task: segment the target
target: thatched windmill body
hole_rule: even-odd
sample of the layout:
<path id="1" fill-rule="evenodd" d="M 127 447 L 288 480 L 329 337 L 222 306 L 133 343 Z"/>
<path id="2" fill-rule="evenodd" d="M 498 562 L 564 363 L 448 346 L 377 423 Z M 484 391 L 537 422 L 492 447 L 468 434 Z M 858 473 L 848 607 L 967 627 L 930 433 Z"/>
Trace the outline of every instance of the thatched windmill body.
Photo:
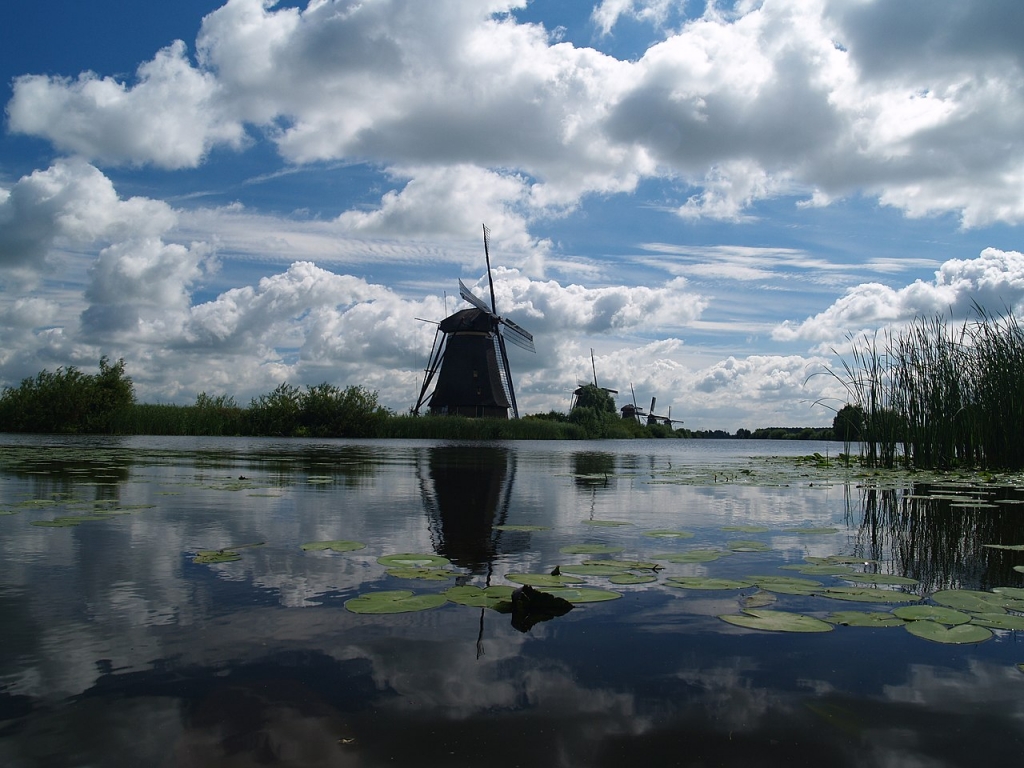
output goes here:
<path id="1" fill-rule="evenodd" d="M 519 416 L 506 348 L 506 341 L 529 351 L 535 351 L 532 334 L 497 313 L 489 255 L 489 229 L 483 226 L 484 244 L 490 295 L 490 306 L 476 296 L 459 280 L 460 296 L 474 306 L 457 312 L 439 322 L 420 394 L 412 413 L 418 414 L 425 404 L 432 414 L 459 415 L 473 417 L 508 418 L 510 408 L 515 419 Z"/>

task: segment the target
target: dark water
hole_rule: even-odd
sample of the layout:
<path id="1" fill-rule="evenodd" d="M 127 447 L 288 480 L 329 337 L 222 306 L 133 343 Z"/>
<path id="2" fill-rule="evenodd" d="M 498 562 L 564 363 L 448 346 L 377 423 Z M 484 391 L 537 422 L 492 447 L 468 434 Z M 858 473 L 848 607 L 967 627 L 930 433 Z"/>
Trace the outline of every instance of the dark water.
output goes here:
<path id="1" fill-rule="evenodd" d="M 666 441 L 560 444 L 461 445 L 423 442 L 333 442 L 145 439 L 69 440 L 0 436 L 0 513 L 0 571 L 0 766 L 573 766 L 949 766 L 1020 763 L 1024 742 L 1024 632 L 999 631 L 980 645 L 945 645 L 917 638 L 901 628 L 836 627 L 832 632 L 807 635 L 747 630 L 722 621 L 756 590 L 685 590 L 665 586 L 668 576 L 801 575 L 778 567 L 813 557 L 852 555 L 877 562 L 866 569 L 916 578 L 920 596 L 944 588 L 1024 587 L 1024 552 L 983 546 L 1024 543 L 1024 492 L 1012 488 L 988 489 L 985 506 L 959 506 L 954 492 L 982 497 L 974 490 L 889 485 L 771 457 L 781 452 L 836 454 L 837 444 Z M 443 591 L 454 583 L 389 577 L 377 557 L 402 552 L 443 554 L 467 585 L 506 584 L 509 572 L 545 573 L 589 558 L 558 551 L 576 543 L 610 544 L 629 560 L 694 549 L 727 548 L 738 539 L 760 541 L 766 552 L 738 552 L 710 563 L 665 563 L 654 584 L 615 586 L 596 576 L 585 581 L 623 594 L 617 601 L 577 604 L 569 613 L 519 632 L 505 613 L 449 603 L 417 614 L 357 615 L 343 607 L 355 595 L 380 590 Z M 773 608 L 823 617 L 836 610 L 890 611 L 894 605 L 850 603 L 824 597 L 778 594 Z M 344 554 L 302 551 L 304 542 L 336 539 L 365 542 L 365 549 Z M 196 564 L 196 552 L 246 545 L 235 562 Z M 31 524 L 98 512 L 115 513 L 65 528 Z M 659 529 L 687 530 L 692 539 L 656 539 L 643 533 Z M 507 525 L 546 526 L 543 531 L 502 530 Z M 754 525 L 765 532 L 724 531 L 725 527 Z M 808 576 L 828 584 L 844 583 L 831 576 Z"/>

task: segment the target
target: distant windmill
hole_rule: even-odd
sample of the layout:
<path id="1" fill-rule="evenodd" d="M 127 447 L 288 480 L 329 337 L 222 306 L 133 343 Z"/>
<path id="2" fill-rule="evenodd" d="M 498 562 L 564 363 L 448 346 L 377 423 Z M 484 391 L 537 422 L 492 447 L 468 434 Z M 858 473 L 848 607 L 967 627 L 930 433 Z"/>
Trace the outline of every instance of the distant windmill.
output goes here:
<path id="1" fill-rule="evenodd" d="M 601 387 L 599 388 L 596 370 L 596 363 L 594 357 L 594 352 L 591 347 L 591 352 L 593 375 L 593 386 L 609 394 L 618 394 L 617 390 Z M 579 402 L 580 396 L 586 385 L 580 386 L 577 378 L 577 387 L 573 394 L 572 401 L 570 407 L 570 411 L 576 408 Z"/>
<path id="2" fill-rule="evenodd" d="M 535 351 L 532 335 L 514 322 L 497 314 L 489 254 L 489 229 L 484 225 L 483 232 L 486 264 L 490 293 L 490 307 L 470 291 L 460 279 L 459 286 L 461 297 L 474 306 L 451 315 L 439 322 L 419 397 L 412 413 L 418 414 L 425 404 L 429 407 L 430 413 L 479 417 L 507 418 L 510 407 L 515 418 L 519 417 L 505 341 L 531 352 Z"/>
<path id="3" fill-rule="evenodd" d="M 645 413 L 637 406 L 636 401 L 635 393 L 631 384 L 630 386 L 633 402 L 622 407 L 621 409 L 622 418 L 627 419 L 634 419 L 640 424 L 654 425 L 660 423 L 670 427 L 673 424 L 684 424 L 683 420 L 671 419 L 671 406 L 667 416 L 663 416 L 655 414 L 656 397 L 652 397 L 652 399 L 649 411 Z"/>

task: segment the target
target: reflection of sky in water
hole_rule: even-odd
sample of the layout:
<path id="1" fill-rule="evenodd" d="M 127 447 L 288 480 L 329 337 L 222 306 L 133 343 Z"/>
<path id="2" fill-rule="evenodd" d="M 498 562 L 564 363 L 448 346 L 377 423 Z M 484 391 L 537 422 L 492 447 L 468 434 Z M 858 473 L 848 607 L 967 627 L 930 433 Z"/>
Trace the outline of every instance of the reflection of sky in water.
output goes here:
<path id="1" fill-rule="evenodd" d="M 984 754 L 1011 759 L 1024 736 L 1024 657 L 1012 632 L 979 646 L 932 645 L 897 629 L 844 628 L 820 637 L 748 632 L 716 619 L 737 610 L 737 594 L 643 586 L 618 588 L 625 597 L 610 603 L 585 604 L 524 634 L 512 629 L 507 615 L 454 605 L 416 614 L 360 617 L 343 609 L 344 600 L 368 589 L 443 590 L 448 583 L 400 581 L 388 576 L 375 558 L 393 552 L 444 552 L 462 567 L 469 584 L 506 583 L 503 575 L 587 559 L 558 553 L 568 543 L 614 543 L 628 559 L 755 538 L 772 546 L 768 553 L 737 553 L 713 563 L 666 565 L 664 574 L 743 576 L 815 556 L 852 552 L 871 539 L 893 553 L 908 549 L 894 513 L 865 528 L 859 489 L 793 473 L 787 485 L 747 485 L 734 473 L 749 444 L 770 455 L 781 447 L 733 442 L 734 455 L 675 440 L 638 451 L 636 443 L 513 446 L 431 449 L 429 443 L 310 444 L 297 441 L 164 441 L 152 438 L 83 445 L 79 460 L 26 464 L 5 453 L 0 476 L 3 505 L 18 512 L 0 519 L 0 765 L 36 765 L 626 765 L 646 760 L 706 764 L 962 765 Z M 128 513 L 70 528 L 39 528 L 28 522 L 92 511 L 95 500 Z M 777 607 L 820 614 L 856 605 L 783 594 Z M 196 550 L 260 543 L 229 564 L 192 564 Z M 932 566 L 954 568 L 956 578 L 986 579 L 973 549 Z M 301 543 L 326 539 L 361 540 L 367 549 L 344 554 L 302 552 Z M 656 527 L 692 531 L 693 539 L 665 541 L 641 535 Z M 500 523 L 550 526 L 533 533 L 497 531 Z M 787 534 L 793 527 L 836 527 L 835 534 Z M 723 533 L 732 525 L 763 525 L 768 533 Z M 679 479 L 711 471 L 710 485 L 680 484 Z M 632 525 L 611 528 L 587 525 L 586 520 L 619 520 Z M 31 499 L 57 499 L 53 505 L 25 505 Z M 733 475 L 716 484 L 722 466 Z"/>

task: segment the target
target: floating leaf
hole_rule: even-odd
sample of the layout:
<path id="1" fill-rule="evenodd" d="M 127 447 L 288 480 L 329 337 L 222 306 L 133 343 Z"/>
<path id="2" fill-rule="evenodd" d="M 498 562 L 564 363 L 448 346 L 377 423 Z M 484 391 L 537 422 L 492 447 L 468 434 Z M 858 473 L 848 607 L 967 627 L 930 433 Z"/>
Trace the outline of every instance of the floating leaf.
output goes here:
<path id="1" fill-rule="evenodd" d="M 387 574 L 397 578 L 441 581 L 450 579 L 459 575 L 454 571 L 442 568 L 397 567 L 391 567 L 386 569 Z"/>
<path id="2" fill-rule="evenodd" d="M 759 552 L 770 551 L 770 547 L 765 543 L 754 541 L 738 540 L 729 543 L 729 549 L 735 552 Z"/>
<path id="3" fill-rule="evenodd" d="M 829 587 L 821 594 L 826 597 L 843 600 L 857 602 L 895 603 L 906 602 L 917 602 L 921 599 L 916 595 L 896 591 L 864 587 Z"/>
<path id="4" fill-rule="evenodd" d="M 941 623 L 926 620 L 908 622 L 905 626 L 906 630 L 914 635 L 930 641 L 948 644 L 969 644 L 982 642 L 992 637 L 992 632 L 984 627 L 973 624 L 963 624 L 948 628 Z"/>
<path id="5" fill-rule="evenodd" d="M 575 604 L 576 603 L 599 602 L 617 599 L 622 597 L 621 593 L 613 591 L 586 587 L 575 588 L 571 587 L 557 587 L 543 590 L 547 593 L 553 596 L 561 598 Z"/>
<path id="6" fill-rule="evenodd" d="M 18 514 L 18 510 L 0 510 L 0 516 L 4 516 Z"/>
<path id="7" fill-rule="evenodd" d="M 546 574 L 512 573 L 505 576 L 509 580 L 518 583 L 538 587 L 556 587 L 571 584 L 576 584 L 583 583 L 583 579 L 578 578 L 571 576 L 567 576 Z"/>
<path id="8" fill-rule="evenodd" d="M 664 583 L 669 586 L 686 589 L 729 590 L 746 588 L 752 586 L 750 582 L 730 579 L 691 576 L 669 577 Z"/>
<path id="9" fill-rule="evenodd" d="M 961 625 L 971 621 L 971 616 L 960 611 L 948 607 L 920 604 L 922 605 L 902 606 L 895 609 L 891 612 L 902 619 L 909 621 L 927 620 L 946 625 Z"/>
<path id="10" fill-rule="evenodd" d="M 450 601 L 467 606 L 476 607 L 497 608 L 503 603 L 510 603 L 514 588 L 506 585 L 494 585 L 482 589 L 475 586 L 455 586 L 450 588 L 443 593 Z"/>
<path id="11" fill-rule="evenodd" d="M 720 615 L 718 618 L 729 623 L 746 628 L 769 631 L 807 633 L 814 632 L 828 632 L 834 629 L 833 625 L 819 619 L 807 615 L 782 611 L 761 609 L 747 609 L 741 614 L 732 614 Z"/>
<path id="12" fill-rule="evenodd" d="M 872 627 L 887 627 L 904 625 L 904 620 L 890 613 L 882 612 L 850 611 L 830 613 L 825 619 L 830 622 L 847 626 Z"/>
<path id="13" fill-rule="evenodd" d="M 1008 601 L 1013 602 L 1011 598 L 1004 598 L 993 593 L 974 590 L 942 590 L 931 595 L 931 599 L 938 604 L 964 611 L 975 612 L 1002 612 L 1003 604 Z"/>
<path id="14" fill-rule="evenodd" d="M 584 565 L 611 565 L 618 566 L 627 570 L 655 570 L 661 567 L 657 563 L 644 561 L 629 561 L 623 560 L 603 559 L 601 560 L 588 560 L 584 561 Z"/>
<path id="15" fill-rule="evenodd" d="M 808 535 L 819 535 L 834 534 L 839 532 L 839 529 L 832 527 L 805 527 L 803 528 L 795 528 L 785 529 L 782 533 L 792 533 Z"/>
<path id="16" fill-rule="evenodd" d="M 550 530 L 549 526 L 533 525 L 527 525 L 502 525 L 496 526 L 497 530 L 513 532 L 532 532 Z"/>
<path id="17" fill-rule="evenodd" d="M 1024 616 L 1014 615 L 1004 613 L 992 612 L 984 612 L 982 613 L 975 613 L 971 618 L 972 623 L 991 628 L 1009 630 L 1024 630 Z"/>
<path id="18" fill-rule="evenodd" d="M 759 575 L 757 576 L 746 576 L 745 579 L 757 585 L 760 589 L 781 594 L 804 595 L 813 595 L 818 593 L 825 587 L 822 583 L 813 580 L 782 576 Z"/>
<path id="19" fill-rule="evenodd" d="M 301 545 L 301 549 L 308 551 L 326 551 L 328 550 L 340 553 L 359 550 L 365 548 L 366 544 L 360 542 L 343 540 L 330 540 L 326 541 L 318 541 L 305 543 Z"/>
<path id="20" fill-rule="evenodd" d="M 560 572 L 564 574 L 569 574 L 583 576 L 610 576 L 623 574 L 630 569 L 617 565 L 599 564 L 595 563 L 593 564 L 587 564 L 560 566 Z"/>
<path id="21" fill-rule="evenodd" d="M 418 568 L 442 566 L 451 564 L 447 558 L 435 554 L 409 553 L 402 553 L 400 554 L 388 555 L 382 556 L 377 559 L 378 563 L 385 566 Z"/>
<path id="22" fill-rule="evenodd" d="M 741 607 L 745 609 L 759 608 L 776 603 L 778 599 L 775 594 L 765 591 L 759 591 L 751 595 L 745 597 L 741 599 Z"/>
<path id="23" fill-rule="evenodd" d="M 839 564 L 860 564 L 865 565 L 878 563 L 876 561 L 854 556 L 832 555 L 824 558 L 824 562 Z M 810 561 L 813 561 L 813 558 L 806 558 Z"/>
<path id="24" fill-rule="evenodd" d="M 237 552 L 229 550 L 201 550 L 192 558 L 192 562 L 198 564 L 212 564 L 237 561 L 241 559 L 241 555 Z"/>
<path id="25" fill-rule="evenodd" d="M 686 539 L 693 538 L 695 534 L 691 532 L 682 530 L 653 530 L 644 532 L 643 535 L 648 537 L 666 539 Z"/>
<path id="26" fill-rule="evenodd" d="M 72 527 L 80 524 L 81 520 L 79 518 L 67 517 L 50 520 L 42 520 L 32 521 L 30 525 L 41 527 Z"/>
<path id="27" fill-rule="evenodd" d="M 845 581 L 900 586 L 910 586 L 917 585 L 919 581 L 909 577 L 887 574 L 853 573 L 841 575 Z"/>
<path id="28" fill-rule="evenodd" d="M 1015 599 L 1024 599 L 1024 588 L 1006 587 L 996 587 L 991 590 L 994 593 Z"/>
<path id="29" fill-rule="evenodd" d="M 1024 573 L 1024 565 L 1020 566 L 1013 566 L 1013 570 L 1022 573 Z"/>
<path id="30" fill-rule="evenodd" d="M 578 545 L 570 545 L 560 548 L 560 552 L 564 554 L 614 554 L 623 551 L 622 547 L 598 544 L 580 544 Z"/>
<path id="31" fill-rule="evenodd" d="M 581 521 L 585 524 L 601 527 L 615 527 L 633 525 L 629 522 L 610 520 L 588 520 Z"/>
<path id="32" fill-rule="evenodd" d="M 985 544 L 984 546 L 988 548 L 998 549 L 1002 550 L 1019 551 L 1024 551 L 1024 544 L 1014 545 Z"/>
<path id="33" fill-rule="evenodd" d="M 795 564 L 780 566 L 781 569 L 788 570 L 792 570 L 807 575 L 845 575 L 851 573 L 850 567 L 845 565 L 815 564 L 807 563 L 809 564 Z"/>
<path id="34" fill-rule="evenodd" d="M 744 579 L 758 585 L 763 581 L 770 581 L 774 583 L 787 584 L 794 586 L 813 588 L 821 588 L 824 586 L 821 582 L 814 580 L 788 576 L 771 574 L 746 575 Z"/>
<path id="35" fill-rule="evenodd" d="M 770 529 L 766 527 L 754 525 L 739 525 L 737 526 L 726 526 L 721 528 L 721 530 L 729 532 L 756 533 L 767 533 Z"/>
<path id="36" fill-rule="evenodd" d="M 619 573 L 615 575 L 610 576 L 608 580 L 612 583 L 624 585 L 649 583 L 657 581 L 657 577 L 651 574 Z"/>
<path id="37" fill-rule="evenodd" d="M 399 590 L 364 593 L 343 603 L 346 609 L 356 614 L 389 614 L 419 611 L 437 607 L 447 602 L 447 597 L 442 594 L 431 593 L 423 594 L 416 594 L 410 591 Z"/>
<path id="38" fill-rule="evenodd" d="M 650 556 L 652 560 L 660 560 L 675 563 L 702 563 L 714 561 L 732 553 L 728 551 L 716 550 L 692 550 L 680 553 L 670 553 L 658 554 Z"/>

